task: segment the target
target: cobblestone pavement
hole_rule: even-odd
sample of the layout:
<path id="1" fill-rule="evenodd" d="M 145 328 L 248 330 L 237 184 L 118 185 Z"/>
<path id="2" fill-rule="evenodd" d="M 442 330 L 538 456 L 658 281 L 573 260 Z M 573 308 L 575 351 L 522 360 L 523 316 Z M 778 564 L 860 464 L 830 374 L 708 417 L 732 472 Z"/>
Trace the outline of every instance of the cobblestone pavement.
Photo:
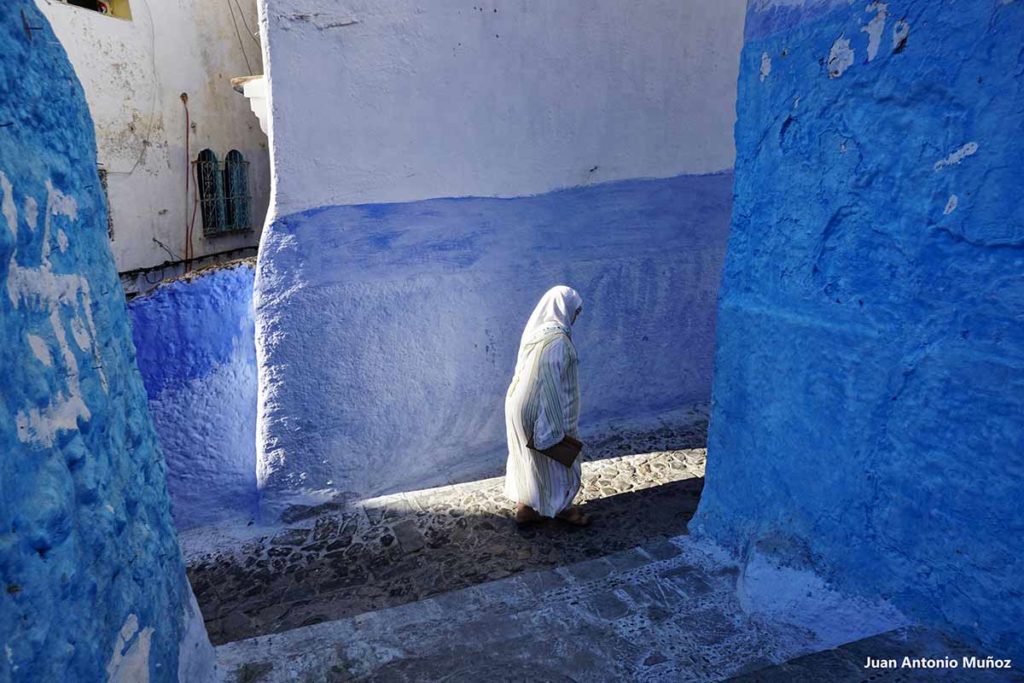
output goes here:
<path id="1" fill-rule="evenodd" d="M 590 528 L 578 529 L 553 520 L 522 531 L 512 521 L 513 506 L 502 496 L 502 478 L 372 499 L 341 509 L 292 509 L 292 523 L 265 536 L 203 552 L 187 551 L 188 573 L 213 643 L 219 644 L 395 606 L 520 573 L 561 566 L 631 548 L 648 540 L 681 534 L 696 508 L 703 482 L 705 451 L 701 449 L 675 450 L 601 458 L 610 454 L 661 446 L 666 442 L 702 442 L 702 433 L 683 435 L 671 431 L 642 437 L 610 437 L 583 466 L 583 486 L 577 500 L 595 520 Z"/>
<path id="2" fill-rule="evenodd" d="M 751 610 L 740 568 L 719 547 L 681 535 L 558 568 L 526 573 L 383 610 L 226 644 L 217 648 L 218 677 L 224 682 L 271 683 L 286 681 L 443 681 L 462 683 L 520 681 L 666 681 L 733 681 L 737 683 L 827 683 L 976 681 L 980 683 L 1020 682 L 1018 672 L 920 669 L 864 670 L 865 659 L 950 658 L 961 662 L 977 653 L 940 633 L 922 628 L 850 623 L 842 632 L 815 632 L 779 613 Z M 829 603 L 841 613 L 865 607 L 857 597 Z M 785 594 L 793 584 L 775 586 Z"/>
<path id="3" fill-rule="evenodd" d="M 232 643 L 217 648 L 218 669 L 223 681 L 459 681 L 716 681 L 815 650 L 814 636 L 796 626 L 767 622 L 749 615 L 740 605 L 735 589 L 739 570 L 687 537 L 679 537 L 562 567 L 523 574 L 385 610 Z"/>

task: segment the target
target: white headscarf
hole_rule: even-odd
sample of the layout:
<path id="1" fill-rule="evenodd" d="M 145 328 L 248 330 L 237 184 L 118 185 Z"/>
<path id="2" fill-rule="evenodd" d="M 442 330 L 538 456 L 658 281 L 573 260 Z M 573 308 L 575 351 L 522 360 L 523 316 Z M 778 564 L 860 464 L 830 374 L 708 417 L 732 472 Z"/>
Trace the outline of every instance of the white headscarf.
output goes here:
<path id="1" fill-rule="evenodd" d="M 533 311 L 522 334 L 518 357 L 521 361 L 526 346 L 553 332 L 560 331 L 571 337 L 572 326 L 577 312 L 582 310 L 583 302 L 581 296 L 573 289 L 567 286 L 560 285 L 552 288 L 545 293 Z"/>

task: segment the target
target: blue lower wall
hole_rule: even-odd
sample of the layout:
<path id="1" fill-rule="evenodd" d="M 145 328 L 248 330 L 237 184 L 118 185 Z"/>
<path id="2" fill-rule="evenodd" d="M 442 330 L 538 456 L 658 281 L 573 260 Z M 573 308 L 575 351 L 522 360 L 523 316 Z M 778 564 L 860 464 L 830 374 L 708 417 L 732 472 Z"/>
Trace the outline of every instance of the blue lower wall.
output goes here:
<path id="1" fill-rule="evenodd" d="M 726 174 L 627 181 L 513 199 L 481 198 L 439 199 L 405 204 L 328 207 L 278 219 L 264 235 L 257 269 L 256 302 L 261 384 L 259 474 L 265 503 L 316 491 L 366 494 L 428 486 L 502 472 L 506 455 L 503 404 L 522 329 L 536 301 L 550 286 L 565 283 L 579 289 L 586 303 L 574 337 L 580 353 L 584 427 L 593 428 L 612 418 L 639 418 L 709 398 L 715 303 L 730 208 L 732 175 Z"/>
<path id="2" fill-rule="evenodd" d="M 109 248 L 105 205 L 96 170 L 96 151 L 92 124 L 78 80 L 49 25 L 31 0 L 11 0 L 0 4 L 0 280 L 0 604 L 0 681 L 142 681 L 202 680 L 212 669 L 212 652 L 187 581 L 172 522 L 161 457 L 135 360 L 124 297 Z"/>
<path id="3" fill-rule="evenodd" d="M 256 373 L 252 300 L 254 269 L 250 262 L 228 267 L 217 267 L 165 284 L 129 303 L 138 363 L 149 399 L 149 407 L 167 464 L 167 480 L 175 522 L 179 530 L 255 513 L 257 503 L 255 448 L 256 402 Z"/>
<path id="4" fill-rule="evenodd" d="M 844 588 L 890 599 L 912 617 L 951 629 L 986 646 L 985 655 L 1024 657 L 1024 557 L 1018 548 L 1024 524 L 1024 207 L 1019 198 L 1024 167 L 1024 3 L 999 0 L 968 2 L 894 0 L 886 5 L 809 2 L 765 18 L 752 2 L 739 82 L 735 207 L 720 304 L 707 482 L 695 527 L 739 551 L 757 546 L 776 548 L 788 561 L 811 566 Z"/>

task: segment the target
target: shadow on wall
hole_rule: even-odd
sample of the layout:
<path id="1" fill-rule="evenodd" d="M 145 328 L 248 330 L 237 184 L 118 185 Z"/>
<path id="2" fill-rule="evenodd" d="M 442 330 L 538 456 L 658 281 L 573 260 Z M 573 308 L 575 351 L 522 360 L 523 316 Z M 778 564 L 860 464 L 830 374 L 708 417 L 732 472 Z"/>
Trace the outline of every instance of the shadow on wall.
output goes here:
<path id="1" fill-rule="evenodd" d="M 982 644 L 993 657 L 1024 657 L 1021 623 L 1024 560 L 1017 543 L 1024 524 L 1024 352 L 1022 253 L 1024 246 L 1024 205 L 1018 199 L 1024 161 L 1024 66 L 1024 3 L 997 0 L 961 3 L 903 0 L 885 3 L 791 3 L 784 9 L 750 4 L 739 86 L 735 204 L 720 305 L 707 486 L 696 522 L 703 531 L 734 550 L 766 538 L 791 537 L 793 547 L 807 547 L 806 560 L 842 588 L 888 597 L 911 617 L 952 629 Z"/>
<path id="2" fill-rule="evenodd" d="M 150 410 L 167 463 L 167 479 L 176 526 L 180 530 L 233 518 L 252 518 L 257 508 L 255 445 L 256 407 L 256 369 L 252 307 L 253 259 L 198 272 L 163 285 L 129 303 L 138 363 L 148 395 Z"/>

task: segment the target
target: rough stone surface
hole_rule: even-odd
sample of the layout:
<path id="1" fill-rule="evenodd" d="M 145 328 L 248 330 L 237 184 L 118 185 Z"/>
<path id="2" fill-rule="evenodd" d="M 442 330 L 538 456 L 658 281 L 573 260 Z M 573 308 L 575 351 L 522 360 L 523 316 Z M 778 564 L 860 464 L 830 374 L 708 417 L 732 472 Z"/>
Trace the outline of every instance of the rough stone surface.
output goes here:
<path id="1" fill-rule="evenodd" d="M 544 582 L 572 581 L 605 574 L 612 568 L 626 569 L 650 561 L 651 556 L 628 550 L 642 541 L 681 534 L 696 507 L 702 485 L 705 452 L 700 449 L 615 457 L 584 463 L 584 484 L 577 501 L 594 519 L 591 528 L 577 529 L 554 520 L 518 531 L 512 519 L 513 505 L 503 497 L 501 478 L 367 500 L 340 510 L 324 510 L 295 527 L 287 527 L 234 547 L 218 541 L 211 552 L 208 530 L 183 537 L 189 561 L 189 573 L 213 640 L 222 643 L 375 610 L 530 571 L 597 558 L 572 568 L 578 574 L 544 578 Z M 665 559 L 679 551 L 665 541 L 649 546 L 656 559 Z M 523 586 L 534 591 L 549 587 L 528 582 Z M 617 446 L 629 448 L 632 442 L 624 438 Z M 603 608 L 614 611 L 614 602 L 609 600 Z"/>
<path id="2" fill-rule="evenodd" d="M 739 569 L 710 548 L 683 537 L 632 550 L 647 559 L 632 568 L 615 568 L 609 563 L 584 571 L 577 565 L 526 573 L 397 607 L 219 646 L 218 662 L 225 681 L 233 681 L 245 671 L 255 681 L 415 681 L 438 680 L 466 682 L 485 681 L 718 681 L 822 649 L 810 630 L 747 610 L 737 588 Z M 819 667 L 817 681 L 829 681 L 830 670 Z"/>
<path id="3" fill-rule="evenodd" d="M 33 1 L 11 0 L 0 4 L 0 263 L 0 565 L 0 681 L 173 681 L 180 671 L 199 681 L 211 671 L 213 654 L 192 599 L 171 520 L 163 463 L 137 367 L 123 295 L 109 248 L 105 206 L 96 171 L 96 150 L 92 125 L 79 83 L 62 48 Z"/>
<path id="4" fill-rule="evenodd" d="M 256 368 L 252 303 L 253 267 L 252 261 L 206 269 L 163 285 L 129 303 L 137 359 L 149 400 L 149 407 L 167 463 L 167 479 L 176 526 L 181 529 L 255 513 L 257 502 L 256 475 Z"/>
<path id="5" fill-rule="evenodd" d="M 788 561 L 813 568 L 847 590 L 890 597 L 906 614 L 942 628 L 950 627 L 994 656 L 1023 658 L 1024 558 L 1018 545 L 1024 523 L 1024 381 L 1024 206 L 1019 197 L 1024 166 L 1024 51 L 1024 3 L 993 0 L 954 3 L 923 0 L 844 2 L 751 2 L 739 84 L 735 202 L 719 315 L 707 486 L 694 526 L 738 552 L 754 546 L 772 547 Z M 772 65 L 762 80 L 765 55 Z"/>

